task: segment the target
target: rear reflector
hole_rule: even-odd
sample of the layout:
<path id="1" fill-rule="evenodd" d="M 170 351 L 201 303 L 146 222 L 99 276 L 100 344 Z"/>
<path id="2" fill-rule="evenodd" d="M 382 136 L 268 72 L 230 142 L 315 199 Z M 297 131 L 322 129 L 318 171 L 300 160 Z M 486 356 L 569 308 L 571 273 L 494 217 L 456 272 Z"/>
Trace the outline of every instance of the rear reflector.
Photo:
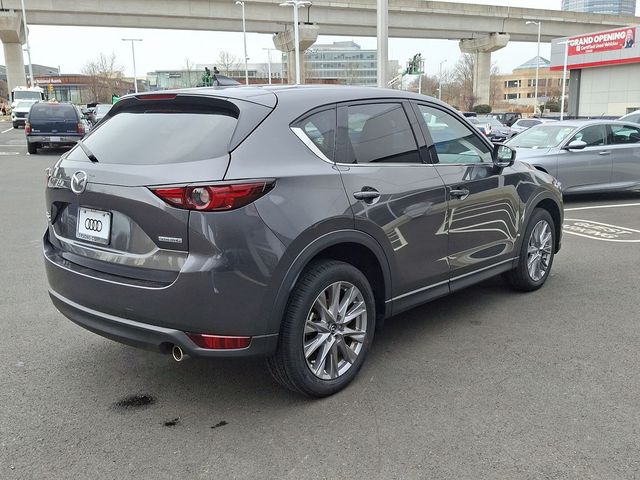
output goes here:
<path id="1" fill-rule="evenodd" d="M 192 333 L 187 333 L 187 335 L 195 344 L 201 348 L 208 349 L 224 350 L 233 349 L 241 349 L 246 348 L 250 345 L 251 337 L 237 336 L 222 336 L 202 334 Z"/>
<path id="2" fill-rule="evenodd" d="M 273 188 L 273 182 L 262 181 L 257 182 L 222 185 L 150 188 L 152 192 L 169 204 L 180 208 L 203 211 L 221 211 L 239 208 L 249 204 L 261 197 Z"/>

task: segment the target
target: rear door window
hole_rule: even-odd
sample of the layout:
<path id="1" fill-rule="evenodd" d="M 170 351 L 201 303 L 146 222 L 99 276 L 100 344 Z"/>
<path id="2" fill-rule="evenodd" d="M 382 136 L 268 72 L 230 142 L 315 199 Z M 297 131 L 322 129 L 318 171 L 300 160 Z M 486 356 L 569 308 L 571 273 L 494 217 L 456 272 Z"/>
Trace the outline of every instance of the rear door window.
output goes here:
<path id="1" fill-rule="evenodd" d="M 228 153 L 230 141 L 238 122 L 237 114 L 233 111 L 214 107 L 204 108 L 167 102 L 163 105 L 142 106 L 132 111 L 121 111 L 96 128 L 83 142 L 101 163 L 140 165 L 147 165 L 191 162 L 219 157 Z"/>
<path id="2" fill-rule="evenodd" d="M 625 144 L 636 144 L 640 143 L 640 128 L 629 125 L 620 125 L 614 124 L 610 126 L 611 130 L 611 134 L 609 143 L 614 145 Z"/>
<path id="3" fill-rule="evenodd" d="M 346 130 L 346 136 L 339 161 L 343 163 L 421 163 L 413 131 L 403 107 L 401 103 L 371 103 L 373 104 L 353 105 L 347 107 Z"/>

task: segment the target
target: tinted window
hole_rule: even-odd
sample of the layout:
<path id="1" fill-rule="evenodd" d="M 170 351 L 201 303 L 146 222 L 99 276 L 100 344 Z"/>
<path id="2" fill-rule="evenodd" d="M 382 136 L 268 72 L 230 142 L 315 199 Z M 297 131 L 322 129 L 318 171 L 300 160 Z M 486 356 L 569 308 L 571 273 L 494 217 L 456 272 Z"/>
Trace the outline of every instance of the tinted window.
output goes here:
<path id="1" fill-rule="evenodd" d="M 491 162 L 491 151 L 473 131 L 455 117 L 441 110 L 423 105 L 418 106 L 435 146 L 439 163 L 444 164 L 463 164 L 487 162 Z"/>
<path id="2" fill-rule="evenodd" d="M 531 127 L 539 124 L 543 122 L 541 122 L 537 120 L 519 120 L 517 123 L 518 126 L 523 127 Z"/>
<path id="3" fill-rule="evenodd" d="M 79 120 L 74 106 L 66 104 L 34 104 L 30 111 L 29 120 L 31 123 L 39 121 L 55 122 L 66 121 L 76 122 Z"/>
<path id="4" fill-rule="evenodd" d="M 557 146 L 570 135 L 575 131 L 575 127 L 571 126 L 548 125 L 542 124 L 533 127 L 521 133 L 509 140 L 506 144 L 512 147 L 533 148 L 548 148 Z"/>
<path id="5" fill-rule="evenodd" d="M 195 161 L 218 157 L 227 154 L 229 143 L 237 123 L 237 118 L 227 111 L 216 112 L 213 108 L 209 113 L 173 112 L 162 111 L 122 112 L 117 114 L 102 124 L 83 141 L 101 163 L 144 164 L 163 164 Z"/>
<path id="6" fill-rule="evenodd" d="M 293 127 L 301 128 L 307 136 L 318 148 L 326 157 L 332 160 L 334 151 L 336 126 L 336 116 L 335 109 L 330 109 L 312 114 L 297 122 Z"/>
<path id="7" fill-rule="evenodd" d="M 577 140 L 585 142 L 587 147 L 600 146 L 605 145 L 606 141 L 606 129 L 604 125 L 594 125 L 582 129 L 572 137 L 569 143 L 573 141 Z"/>
<path id="8" fill-rule="evenodd" d="M 402 105 L 397 103 L 377 103 L 375 104 L 348 106 L 347 111 L 347 133 L 346 146 L 340 161 L 347 163 L 369 163 L 373 162 L 396 163 L 419 163 L 420 159 L 412 130 Z"/>
<path id="9" fill-rule="evenodd" d="M 640 143 L 640 128 L 628 125 L 611 125 L 611 134 L 609 144 L 635 144 Z"/>

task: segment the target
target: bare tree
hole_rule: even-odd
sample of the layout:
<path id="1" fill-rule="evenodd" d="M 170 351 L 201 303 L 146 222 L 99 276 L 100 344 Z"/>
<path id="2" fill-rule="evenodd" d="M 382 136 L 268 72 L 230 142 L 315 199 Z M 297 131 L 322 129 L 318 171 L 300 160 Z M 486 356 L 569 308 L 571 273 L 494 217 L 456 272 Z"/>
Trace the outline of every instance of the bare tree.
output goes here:
<path id="1" fill-rule="evenodd" d="M 184 60 L 184 70 L 185 68 L 187 78 L 183 82 L 183 86 L 190 88 L 196 86 L 198 82 L 198 79 L 194 77 L 195 66 L 192 62 L 188 56 Z"/>
<path id="2" fill-rule="evenodd" d="M 495 64 L 491 66 L 490 77 L 490 90 L 489 94 L 490 104 L 494 109 L 497 104 L 502 103 L 503 91 L 503 83 L 499 77 L 500 73 L 499 67 Z"/>
<path id="3" fill-rule="evenodd" d="M 115 53 L 108 54 L 100 53 L 96 58 L 85 63 L 82 69 L 82 73 L 88 76 L 88 83 L 91 99 L 95 102 L 110 103 L 112 94 L 120 95 L 127 92 L 123 84 L 123 67 L 117 63 Z"/>
<path id="4" fill-rule="evenodd" d="M 474 95 L 473 88 L 473 84 L 475 65 L 475 59 L 472 54 L 464 53 L 459 59 L 454 70 L 454 79 L 460 88 L 460 95 L 459 99 L 461 107 L 466 110 L 471 110 L 473 107 L 477 99 Z"/>
<path id="5" fill-rule="evenodd" d="M 224 50 L 219 52 L 218 60 L 218 64 L 221 72 L 223 72 L 225 76 L 230 76 L 230 72 L 237 70 L 239 62 L 237 57 L 236 57 L 229 52 Z"/>

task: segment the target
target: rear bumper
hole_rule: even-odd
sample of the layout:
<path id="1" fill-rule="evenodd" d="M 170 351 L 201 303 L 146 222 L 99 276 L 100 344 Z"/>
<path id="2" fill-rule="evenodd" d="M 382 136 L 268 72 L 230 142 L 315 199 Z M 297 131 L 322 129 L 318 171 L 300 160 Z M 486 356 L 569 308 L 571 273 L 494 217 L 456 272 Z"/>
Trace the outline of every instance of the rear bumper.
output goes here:
<path id="1" fill-rule="evenodd" d="M 27 135 L 27 143 L 36 143 L 59 144 L 71 144 L 75 143 L 84 137 L 81 135 L 65 135 L 61 136 L 51 135 Z"/>
<path id="2" fill-rule="evenodd" d="M 245 349 L 222 350 L 213 350 L 200 348 L 182 331 L 143 323 L 103 313 L 80 305 L 64 297 L 53 290 L 49 290 L 49 294 L 54 305 L 61 313 L 78 325 L 92 332 L 120 343 L 163 353 L 169 353 L 173 345 L 180 346 L 184 352 L 193 357 L 232 357 L 265 356 L 275 352 L 278 338 L 277 334 L 252 337 L 250 345 Z"/>

